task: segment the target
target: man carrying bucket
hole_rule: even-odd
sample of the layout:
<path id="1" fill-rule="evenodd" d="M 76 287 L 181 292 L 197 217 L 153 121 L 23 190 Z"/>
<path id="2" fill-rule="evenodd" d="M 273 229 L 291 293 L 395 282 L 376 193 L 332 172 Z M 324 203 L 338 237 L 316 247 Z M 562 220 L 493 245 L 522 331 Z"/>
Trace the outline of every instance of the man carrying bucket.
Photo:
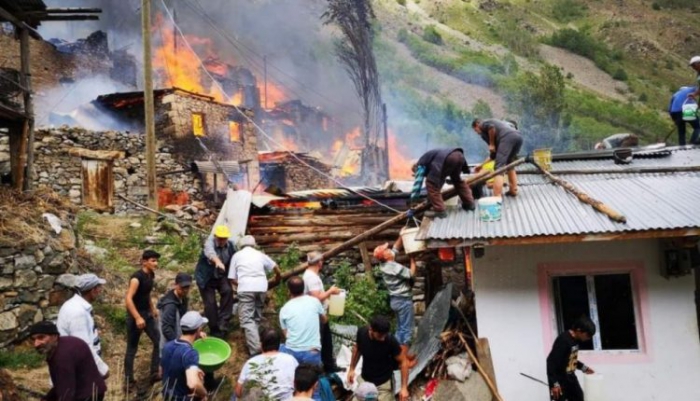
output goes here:
<path id="1" fill-rule="evenodd" d="M 162 394 L 164 400 L 173 401 L 182 401 L 196 399 L 206 399 L 207 392 L 202 381 L 204 374 L 199 367 L 199 355 L 193 346 L 194 341 L 202 337 L 202 328 L 209 321 L 197 312 L 191 311 L 184 314 L 179 322 L 182 334 L 178 339 L 168 342 L 163 349 L 161 364 L 163 375 L 163 385 Z"/>
<path id="2" fill-rule="evenodd" d="M 550 390 L 550 394 L 553 400 L 584 401 L 583 393 L 575 373 L 577 369 L 587 374 L 594 374 L 593 370 L 578 360 L 579 344 L 590 340 L 596 331 L 595 324 L 587 317 L 580 317 L 571 327 L 571 329 L 564 332 L 557 337 L 547 358 L 546 365 Z"/>
<path id="3" fill-rule="evenodd" d="M 396 253 L 402 246 L 402 240 L 400 236 L 395 243 L 393 248 L 389 248 L 388 243 L 376 247 L 373 253 L 374 257 L 381 262 L 380 269 L 382 277 L 390 296 L 390 306 L 397 316 L 397 327 L 395 336 L 401 347 L 402 352 L 409 361 L 409 369 L 413 367 L 417 362 L 414 355 L 409 355 L 408 350 L 410 346 L 414 323 L 414 315 L 412 286 L 416 271 L 416 265 L 415 258 L 411 256 L 410 263 L 410 269 L 400 264 L 395 261 Z"/>
<path id="4" fill-rule="evenodd" d="M 491 160 L 495 160 L 495 170 L 499 169 L 514 161 L 518 154 L 523 144 L 523 139 L 519 131 L 510 124 L 502 121 L 493 119 L 485 120 L 475 119 L 472 123 L 472 129 L 489 145 L 489 157 L 480 165 L 476 167 L 476 172 L 480 171 L 483 165 Z M 513 168 L 508 171 L 509 191 L 505 194 L 508 196 L 517 196 L 517 175 Z M 493 191 L 493 195 L 497 197 L 502 196 L 503 188 L 503 177 L 499 175 L 494 178 Z"/>
<path id="5" fill-rule="evenodd" d="M 307 254 L 307 261 L 308 267 L 304 272 L 302 277 L 304 282 L 304 294 L 317 298 L 324 305 L 324 309 L 328 310 L 328 299 L 333 295 L 340 294 L 341 290 L 333 285 L 328 290 L 324 290 L 324 286 L 319 274 L 323 266 L 323 258 L 321 253 L 317 251 L 313 251 Z M 329 322 L 327 321 L 321 325 L 321 355 L 325 373 L 332 373 L 340 370 L 337 366 L 333 354 L 333 346 L 332 335 Z"/>
<path id="6" fill-rule="evenodd" d="M 422 155 L 412 167 L 414 175 L 414 183 L 411 198 L 412 202 L 418 199 L 424 177 L 426 185 L 428 199 L 433 209 L 424 213 L 425 217 L 446 217 L 445 206 L 441 191 L 448 176 L 451 180 L 461 201 L 463 210 L 474 210 L 475 206 L 473 194 L 468 184 L 461 179 L 461 172 L 468 172 L 468 167 L 462 148 L 442 148 L 431 150 Z"/>
<path id="7" fill-rule="evenodd" d="M 691 120 L 685 120 L 683 110 L 685 104 L 690 103 L 697 107 L 693 99 L 689 98 L 689 95 L 695 92 L 696 88 L 691 86 L 683 86 L 671 97 L 668 110 L 670 116 L 677 128 L 678 134 L 678 144 L 682 146 L 686 145 L 686 124 L 689 124 L 693 129 L 690 141 L 691 144 L 697 144 L 700 137 L 700 123 L 697 118 L 697 116 Z"/>

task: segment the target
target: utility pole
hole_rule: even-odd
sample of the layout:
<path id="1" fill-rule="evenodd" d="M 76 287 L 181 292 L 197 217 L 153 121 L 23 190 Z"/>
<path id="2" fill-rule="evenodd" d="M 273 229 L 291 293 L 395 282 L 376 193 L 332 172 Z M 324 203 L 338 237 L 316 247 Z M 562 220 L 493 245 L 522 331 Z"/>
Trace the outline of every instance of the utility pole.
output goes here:
<path id="1" fill-rule="evenodd" d="M 148 196 L 148 205 L 153 209 L 158 209 L 156 190 L 156 175 L 155 158 L 156 144 L 154 114 L 154 104 L 152 74 L 151 39 L 150 35 L 151 31 L 151 0 L 142 0 L 142 31 L 144 71 L 143 75 L 144 79 L 144 105 L 145 127 L 145 143 Z"/>
<path id="2" fill-rule="evenodd" d="M 26 118 L 24 124 L 22 136 L 23 137 L 22 144 L 26 139 L 26 173 L 23 178 L 23 189 L 26 191 L 31 190 L 33 185 L 34 144 L 34 109 L 31 88 L 30 53 L 29 32 L 27 28 L 20 28 L 20 45 L 21 83 L 23 87 L 23 92 L 24 110 Z M 25 149 L 20 149 L 23 154 Z M 19 160 L 24 160 L 21 156 Z M 21 168 L 23 168 L 23 164 L 20 164 Z"/>
<path id="3" fill-rule="evenodd" d="M 264 103 L 264 107 L 267 111 L 268 106 L 267 89 L 267 61 L 266 55 L 263 56 L 264 66 L 264 98 L 265 98 Z"/>

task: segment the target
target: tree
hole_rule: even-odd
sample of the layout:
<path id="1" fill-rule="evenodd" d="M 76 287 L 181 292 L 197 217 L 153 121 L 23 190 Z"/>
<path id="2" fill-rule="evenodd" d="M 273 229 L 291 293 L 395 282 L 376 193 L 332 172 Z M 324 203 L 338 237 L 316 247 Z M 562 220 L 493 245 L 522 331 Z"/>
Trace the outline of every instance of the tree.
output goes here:
<path id="1" fill-rule="evenodd" d="M 386 159 L 388 144 L 384 140 L 384 152 L 380 151 L 379 143 L 384 139 L 382 133 L 382 100 L 379 82 L 379 76 L 372 47 L 374 35 L 372 21 L 375 17 L 370 0 L 328 0 L 328 7 L 321 17 L 325 24 L 333 24 L 341 31 L 342 36 L 335 44 L 337 56 L 349 74 L 362 105 L 363 121 L 363 131 L 365 138 L 365 148 L 363 152 L 362 173 L 364 177 L 378 173 L 388 165 Z M 388 177 L 388 171 L 384 171 L 383 176 L 376 176 L 369 181 L 382 181 Z"/>

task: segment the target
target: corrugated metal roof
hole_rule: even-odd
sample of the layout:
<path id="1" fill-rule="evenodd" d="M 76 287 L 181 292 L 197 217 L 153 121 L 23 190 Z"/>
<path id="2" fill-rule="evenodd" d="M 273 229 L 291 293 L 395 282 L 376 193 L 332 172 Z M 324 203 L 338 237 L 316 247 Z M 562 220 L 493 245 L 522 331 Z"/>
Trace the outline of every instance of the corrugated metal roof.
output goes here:
<path id="1" fill-rule="evenodd" d="M 629 174 L 566 176 L 562 177 L 586 193 L 627 217 L 627 224 L 614 222 L 557 185 L 540 183 L 523 187 L 516 198 L 505 197 L 503 205 L 502 220 L 495 222 L 480 222 L 477 212 L 465 212 L 460 209 L 450 210 L 446 218 L 433 220 L 423 231 L 421 239 L 447 240 L 452 239 L 471 240 L 588 234 L 593 234 L 700 227 L 700 214 L 696 209 L 700 203 L 700 172 L 669 174 Z"/>

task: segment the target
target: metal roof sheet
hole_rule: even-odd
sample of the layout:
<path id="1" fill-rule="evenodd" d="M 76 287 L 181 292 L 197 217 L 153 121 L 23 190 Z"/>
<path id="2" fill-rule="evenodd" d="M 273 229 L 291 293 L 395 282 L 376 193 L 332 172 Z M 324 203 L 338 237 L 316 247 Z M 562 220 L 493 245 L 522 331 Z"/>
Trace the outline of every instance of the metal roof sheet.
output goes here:
<path id="1" fill-rule="evenodd" d="M 465 212 L 460 209 L 449 210 L 447 218 L 432 220 L 422 231 L 418 238 L 438 240 L 458 239 L 465 240 L 484 240 L 500 238 L 517 238 L 521 237 L 611 233 L 700 227 L 700 214 L 695 209 L 700 203 L 700 172 L 668 174 L 635 174 L 568 176 L 562 177 L 586 193 L 627 217 L 627 224 L 614 222 L 557 185 L 545 183 L 528 185 L 522 188 L 517 198 L 504 198 L 501 220 L 496 222 L 481 222 L 477 212 Z"/>

